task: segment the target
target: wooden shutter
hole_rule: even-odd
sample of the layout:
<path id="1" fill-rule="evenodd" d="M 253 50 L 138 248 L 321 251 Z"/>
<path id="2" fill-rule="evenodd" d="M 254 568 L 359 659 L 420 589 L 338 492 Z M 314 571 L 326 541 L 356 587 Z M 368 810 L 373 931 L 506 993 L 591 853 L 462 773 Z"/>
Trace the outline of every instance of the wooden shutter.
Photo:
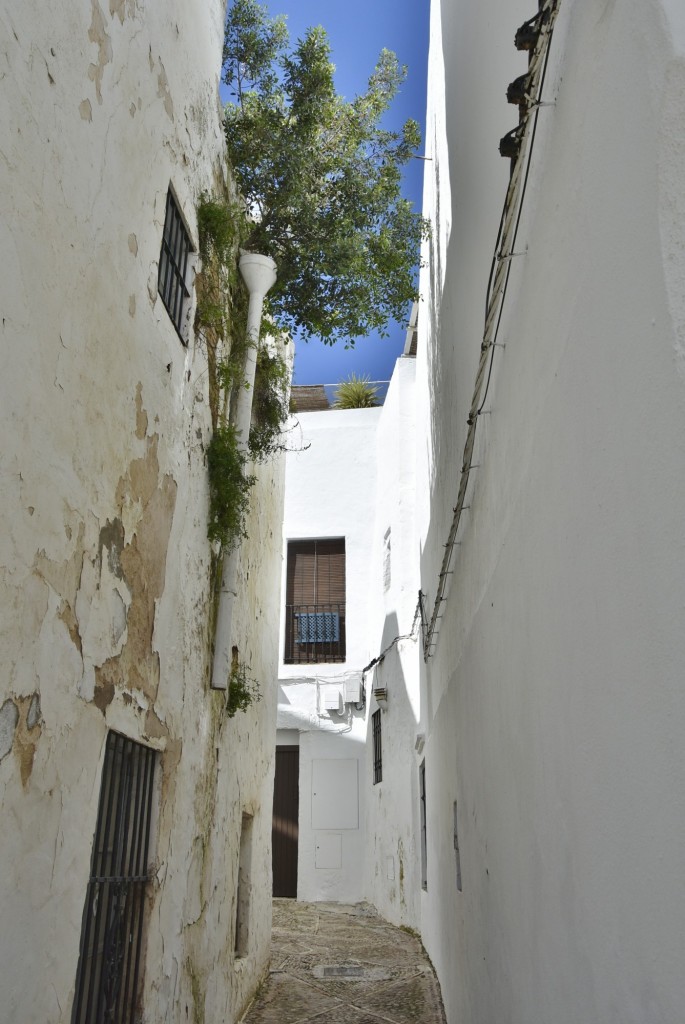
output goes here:
<path id="1" fill-rule="evenodd" d="M 315 566 L 316 562 L 315 541 L 295 541 L 288 544 L 287 582 L 286 603 L 290 605 L 306 605 L 315 603 Z"/>
<path id="2" fill-rule="evenodd" d="M 333 540 L 320 540 L 315 542 L 316 550 L 316 605 L 343 604 L 345 600 L 345 555 L 344 538 Z"/>
<path id="3" fill-rule="evenodd" d="M 328 540 L 302 541 L 291 541 L 288 546 L 288 555 L 286 589 L 286 604 L 291 605 L 316 605 L 343 604 L 345 600 L 345 542 L 343 538 Z"/>

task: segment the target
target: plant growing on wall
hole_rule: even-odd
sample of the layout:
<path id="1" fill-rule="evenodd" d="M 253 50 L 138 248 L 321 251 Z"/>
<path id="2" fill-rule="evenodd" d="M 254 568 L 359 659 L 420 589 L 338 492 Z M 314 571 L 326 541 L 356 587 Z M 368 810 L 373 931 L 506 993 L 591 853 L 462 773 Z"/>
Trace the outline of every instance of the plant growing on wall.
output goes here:
<path id="1" fill-rule="evenodd" d="M 399 133 L 380 128 L 380 122 L 406 75 L 393 53 L 384 49 L 370 78 L 367 91 L 349 103 L 335 93 L 329 43 L 323 28 L 311 28 L 291 51 L 284 18 L 269 18 L 266 8 L 254 0 L 233 0 L 227 16 L 222 74 L 234 97 L 224 112 L 229 157 L 252 219 L 245 246 L 275 258 L 279 277 L 268 299 L 271 315 L 282 328 L 304 337 L 317 336 L 331 344 L 342 337 L 348 343 L 375 330 L 385 333 L 389 319 L 403 320 L 408 302 L 416 300 L 415 269 L 426 223 L 400 195 L 401 167 L 415 154 L 421 142 L 418 123 L 409 119 Z"/>
<path id="2" fill-rule="evenodd" d="M 261 698 L 261 693 L 257 681 L 249 676 L 249 669 L 239 661 L 237 650 L 234 646 L 231 671 L 229 678 L 227 701 L 227 713 L 229 718 L 233 718 L 238 711 L 244 711 L 254 703 L 258 702 Z"/>
<path id="3" fill-rule="evenodd" d="M 201 269 L 197 279 L 197 299 L 196 327 L 201 331 L 207 345 L 214 432 L 207 451 L 210 497 L 208 537 L 226 551 L 245 533 L 245 519 L 249 503 L 249 492 L 255 478 L 247 472 L 247 454 L 239 448 L 236 430 L 227 421 L 231 394 L 245 385 L 244 368 L 249 341 L 246 335 L 246 291 L 237 273 L 235 257 L 240 240 L 245 232 L 246 219 L 239 206 L 226 200 L 201 195 L 197 211 Z M 248 444 L 249 456 L 256 461 L 262 461 L 280 450 L 280 432 L 288 413 L 289 369 L 280 355 L 261 349 L 258 353 L 253 406 L 253 423 Z M 218 408 L 221 392 L 224 396 L 223 409 Z"/>
<path id="4" fill-rule="evenodd" d="M 208 533 L 211 542 L 218 541 L 223 549 L 228 549 L 241 537 L 245 536 L 245 519 L 249 504 L 249 491 L 255 481 L 255 477 L 246 473 L 246 457 L 239 447 L 235 428 L 229 423 L 219 423 L 215 429 L 207 450 L 207 460 L 209 476 L 210 503 Z"/>
<path id="5" fill-rule="evenodd" d="M 247 342 L 246 335 L 247 294 L 239 277 L 236 261 L 238 248 L 247 231 L 247 221 L 242 204 L 230 200 L 227 196 L 213 197 L 205 193 L 200 196 L 197 208 L 200 266 L 195 283 L 197 301 L 196 305 L 195 328 L 204 340 L 207 348 L 209 375 L 209 395 L 214 427 L 218 424 L 220 394 L 229 395 L 235 384 L 241 380 Z"/>
<path id="6" fill-rule="evenodd" d="M 263 461 L 283 450 L 282 437 L 283 426 L 289 414 L 290 370 L 284 359 L 277 353 L 262 348 L 258 351 L 252 410 L 253 420 L 249 440 L 249 450 L 253 460 Z"/>
<path id="7" fill-rule="evenodd" d="M 368 376 L 358 376 L 352 373 L 348 379 L 341 382 L 337 387 L 334 408 L 341 409 L 355 409 L 376 407 L 378 403 L 378 388 L 371 384 Z"/>

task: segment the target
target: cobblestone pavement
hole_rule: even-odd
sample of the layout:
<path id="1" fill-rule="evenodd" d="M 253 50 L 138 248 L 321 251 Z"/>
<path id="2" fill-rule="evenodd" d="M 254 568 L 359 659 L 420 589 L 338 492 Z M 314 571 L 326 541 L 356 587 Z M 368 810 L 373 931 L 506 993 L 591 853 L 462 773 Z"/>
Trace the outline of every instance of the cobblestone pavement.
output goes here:
<path id="1" fill-rule="evenodd" d="M 244 1019 L 244 1024 L 303 1024 L 314 1020 L 319 1024 L 445 1024 L 438 982 L 419 940 L 409 933 L 387 923 L 368 905 L 314 904 L 275 898 L 273 923 L 270 974 Z"/>

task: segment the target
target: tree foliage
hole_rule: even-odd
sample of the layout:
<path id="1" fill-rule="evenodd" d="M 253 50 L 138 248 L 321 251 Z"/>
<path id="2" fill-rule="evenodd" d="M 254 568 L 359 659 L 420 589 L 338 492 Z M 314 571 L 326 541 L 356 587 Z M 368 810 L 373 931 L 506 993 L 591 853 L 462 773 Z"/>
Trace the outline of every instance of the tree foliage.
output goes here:
<path id="1" fill-rule="evenodd" d="M 342 338 L 348 343 L 375 330 L 385 333 L 389 319 L 404 320 L 408 303 L 416 298 L 415 270 L 426 223 L 401 196 L 401 169 L 421 145 L 418 123 L 409 119 L 399 133 L 379 126 L 406 74 L 393 53 L 383 49 L 365 92 L 348 103 L 335 92 L 329 42 L 323 28 L 310 28 L 291 50 L 284 17 L 272 19 L 258 0 L 234 0 L 227 15 L 223 75 L 233 97 L 224 114 L 229 156 L 254 222 L 246 248 L 268 254 L 278 262 L 278 281 L 269 296 L 270 313 L 281 327 L 306 338 L 317 335 L 329 344 Z"/>

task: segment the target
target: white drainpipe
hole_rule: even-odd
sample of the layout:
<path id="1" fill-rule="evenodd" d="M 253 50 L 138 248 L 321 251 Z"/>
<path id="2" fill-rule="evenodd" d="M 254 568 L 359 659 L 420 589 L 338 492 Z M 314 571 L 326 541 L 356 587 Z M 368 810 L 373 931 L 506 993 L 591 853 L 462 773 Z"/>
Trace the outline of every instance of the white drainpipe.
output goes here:
<path id="1" fill-rule="evenodd" d="M 240 272 L 249 292 L 249 304 L 247 320 L 247 333 L 248 343 L 244 376 L 246 386 L 239 388 L 235 421 L 239 450 L 246 452 L 248 448 L 252 408 L 255 375 L 264 297 L 276 281 L 276 264 L 270 257 L 251 253 L 242 253 L 239 263 Z M 215 640 L 215 649 L 211 685 L 213 689 L 227 690 L 231 666 L 231 651 L 233 607 L 237 593 L 237 575 L 240 544 L 236 542 L 223 563 L 222 580 Z"/>

